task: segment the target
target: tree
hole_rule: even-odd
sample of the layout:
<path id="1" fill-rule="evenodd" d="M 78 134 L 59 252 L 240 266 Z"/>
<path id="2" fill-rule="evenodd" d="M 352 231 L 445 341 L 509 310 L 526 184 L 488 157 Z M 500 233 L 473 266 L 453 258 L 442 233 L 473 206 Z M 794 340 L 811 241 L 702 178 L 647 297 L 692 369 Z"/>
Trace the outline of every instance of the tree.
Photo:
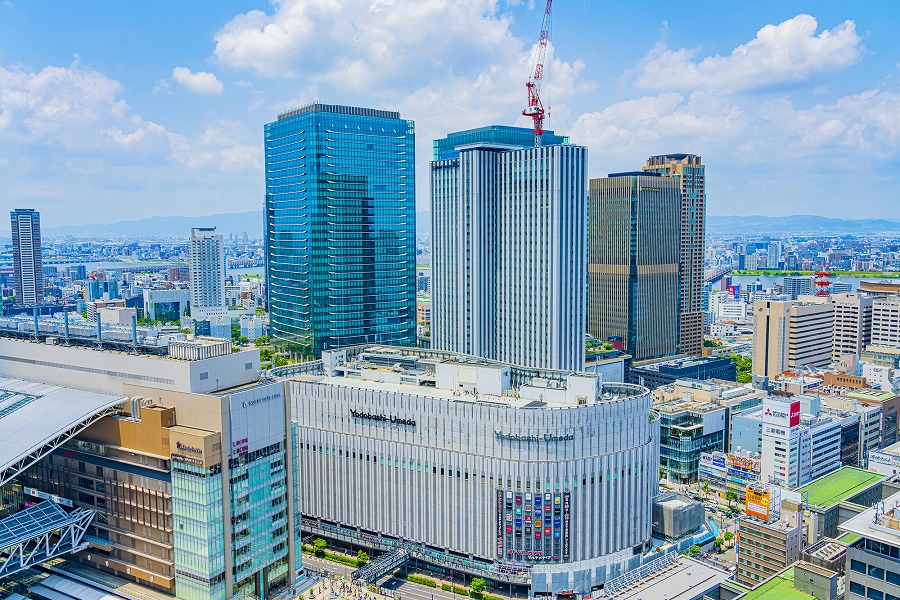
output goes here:
<path id="1" fill-rule="evenodd" d="M 711 488 L 708 482 L 704 481 L 701 486 L 701 490 L 704 494 L 708 496 L 711 492 Z"/>
<path id="2" fill-rule="evenodd" d="M 258 316 L 263 316 L 267 313 L 265 313 L 265 309 L 262 307 L 256 307 L 255 311 L 255 315 Z"/>
<path id="3" fill-rule="evenodd" d="M 316 538 L 313 543 L 314 552 L 316 556 L 320 556 L 324 555 L 325 549 L 327 546 L 327 542 L 322 538 Z"/>
<path id="4" fill-rule="evenodd" d="M 734 534 L 730 531 L 726 531 L 725 533 L 724 531 L 723 537 L 726 542 L 730 541 L 734 538 Z"/>
<path id="5" fill-rule="evenodd" d="M 486 587 L 486 583 L 484 579 L 479 577 L 475 577 L 472 581 L 470 585 L 470 589 L 474 592 L 479 594 L 485 591 Z"/>
<path id="6" fill-rule="evenodd" d="M 369 562 L 369 557 L 367 553 L 363 550 L 359 550 L 356 556 L 357 562 L 359 566 L 361 566 Z"/>
<path id="7" fill-rule="evenodd" d="M 737 492 L 733 489 L 728 489 L 725 496 L 727 501 L 728 501 L 729 507 L 731 506 L 732 502 L 738 500 L 738 496 Z"/>
<path id="8" fill-rule="evenodd" d="M 240 336 L 239 340 L 241 345 L 247 344 L 249 341 L 248 337 L 246 336 Z"/>
<path id="9" fill-rule="evenodd" d="M 189 334 L 191 333 L 190 329 L 186 328 L 182 328 L 181 331 L 181 333 L 185 334 Z"/>
<path id="10" fill-rule="evenodd" d="M 269 336 L 265 335 L 258 337 L 254 342 L 255 347 L 260 347 L 268 345 L 270 341 Z"/>
<path id="11" fill-rule="evenodd" d="M 694 545 L 690 547 L 688 554 L 691 557 L 696 557 L 700 555 L 702 551 L 701 547 L 698 545 Z"/>
<path id="12" fill-rule="evenodd" d="M 721 552 L 725 541 L 723 537 L 719 536 L 715 538 L 714 542 L 715 548 L 716 546 L 717 551 Z"/>

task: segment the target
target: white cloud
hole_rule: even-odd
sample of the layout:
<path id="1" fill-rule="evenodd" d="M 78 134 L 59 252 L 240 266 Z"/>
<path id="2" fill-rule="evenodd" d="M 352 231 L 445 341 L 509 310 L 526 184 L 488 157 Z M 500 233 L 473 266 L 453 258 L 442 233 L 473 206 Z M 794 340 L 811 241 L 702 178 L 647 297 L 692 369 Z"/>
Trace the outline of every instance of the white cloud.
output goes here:
<path id="1" fill-rule="evenodd" d="M 814 75 L 849 66 L 858 61 L 862 48 L 862 41 L 856 31 L 855 23 L 850 20 L 816 34 L 818 24 L 815 18 L 806 14 L 800 14 L 777 25 L 770 24 L 760 29 L 754 39 L 735 48 L 729 56 L 714 55 L 699 58 L 699 49 L 670 50 L 663 42 L 653 48 L 630 74 L 638 87 L 646 89 L 671 90 L 712 89 L 726 91 L 750 90 L 789 82 L 804 81 Z"/>
<path id="2" fill-rule="evenodd" d="M 203 71 L 199 71 L 194 74 L 189 68 L 178 66 L 173 69 L 172 78 L 178 83 L 193 93 L 202 94 L 221 94 L 225 87 L 215 74 Z"/>
<path id="3" fill-rule="evenodd" d="M 414 88 L 424 78 L 448 78 L 460 75 L 476 75 L 486 60 L 511 48 L 521 49 L 522 42 L 515 39 L 509 28 L 510 17 L 499 8 L 499 0 L 317 0 L 275 0 L 272 14 L 253 11 L 236 16 L 217 33 L 215 55 L 223 65 L 250 69 L 265 77 L 303 77 L 312 82 L 328 81 L 339 89 L 364 91 L 373 97 L 383 95 L 386 88 L 397 86 Z"/>

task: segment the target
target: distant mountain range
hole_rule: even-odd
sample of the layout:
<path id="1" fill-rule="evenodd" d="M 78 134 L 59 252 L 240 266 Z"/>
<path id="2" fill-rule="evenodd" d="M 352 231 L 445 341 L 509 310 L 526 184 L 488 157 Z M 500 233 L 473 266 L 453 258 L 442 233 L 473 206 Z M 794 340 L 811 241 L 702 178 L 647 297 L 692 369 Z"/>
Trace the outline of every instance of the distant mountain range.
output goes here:
<path id="1" fill-rule="evenodd" d="M 900 233 L 900 220 L 872 219 L 864 219 L 856 220 L 824 217 L 811 215 L 794 215 L 782 217 L 752 216 L 707 216 L 707 234 L 823 234 L 828 235 Z"/>
<path id="2" fill-rule="evenodd" d="M 224 213 L 195 217 L 177 216 L 157 217 L 106 224 L 97 224 L 44 228 L 44 235 L 51 237 L 65 236 L 92 237 L 142 237 L 187 236 L 192 227 L 214 226 L 224 234 L 234 233 L 240 235 L 245 231 L 252 238 L 262 236 L 262 215 L 260 211 L 249 211 L 237 213 Z M 865 219 L 855 220 L 806 215 L 795 215 L 783 217 L 751 216 L 707 216 L 707 234 L 822 234 L 826 235 L 900 233 L 900 220 L 876 219 Z M 430 211 L 416 212 L 416 231 L 419 238 L 430 233 Z"/>
<path id="3" fill-rule="evenodd" d="M 71 235 L 81 237 L 126 237 L 130 238 L 141 237 L 188 236 L 192 227 L 216 227 L 218 231 L 226 235 L 232 233 L 240 235 L 245 232 L 252 238 L 262 236 L 262 211 L 249 211 L 237 213 L 223 213 L 197 217 L 175 216 L 153 217 L 144 219 L 123 221 L 110 224 L 95 224 L 49 228 L 43 228 L 44 236 L 55 237 Z"/>

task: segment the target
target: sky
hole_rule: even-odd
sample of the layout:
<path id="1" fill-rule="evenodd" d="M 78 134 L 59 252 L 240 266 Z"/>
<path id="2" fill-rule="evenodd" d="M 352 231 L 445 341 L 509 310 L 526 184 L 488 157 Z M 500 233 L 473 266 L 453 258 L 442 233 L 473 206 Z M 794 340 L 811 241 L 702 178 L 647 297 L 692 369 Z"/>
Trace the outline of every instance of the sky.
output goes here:
<path id="1" fill-rule="evenodd" d="M 417 209 L 429 210 L 428 164 L 433 139 L 449 132 L 492 124 L 531 126 L 521 114 L 546 0 L 330 0 L 98 2 L 0 0 L 0 209 L 40 209 L 44 227 L 110 222 L 164 215 L 195 216 L 262 209 L 264 190 L 263 126 L 282 112 L 314 101 L 393 109 L 417 123 Z M 589 176 L 639 169 L 651 154 L 682 152 L 700 154 L 706 167 L 709 215 L 767 215 L 814 214 L 834 217 L 900 219 L 900 3 L 894 0 L 848 1 L 667 2 L 657 1 L 555 0 L 547 65 L 541 95 L 551 114 L 546 126 L 589 148 Z"/>

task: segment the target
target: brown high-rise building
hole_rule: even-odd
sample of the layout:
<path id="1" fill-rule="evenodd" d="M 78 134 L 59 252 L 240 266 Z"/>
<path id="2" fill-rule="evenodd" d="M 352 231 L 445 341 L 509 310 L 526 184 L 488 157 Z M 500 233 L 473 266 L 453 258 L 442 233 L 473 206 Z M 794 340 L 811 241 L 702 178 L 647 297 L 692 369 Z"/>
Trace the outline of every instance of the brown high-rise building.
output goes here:
<path id="1" fill-rule="evenodd" d="M 678 294 L 679 271 L 680 188 L 675 180 L 655 173 L 636 172 L 615 174 L 589 181 L 588 239 L 588 333 L 603 341 L 621 342 L 621 348 L 638 360 L 650 359 L 677 354 L 680 310 Z"/>
<path id="2" fill-rule="evenodd" d="M 705 169 L 700 156 L 692 154 L 669 154 L 649 157 L 644 171 L 655 172 L 667 177 L 676 178 L 680 184 L 682 201 L 681 206 L 679 298 L 680 311 L 679 348 L 681 353 L 698 356 L 702 354 L 703 330 L 704 321 L 702 303 L 703 262 L 705 247 L 705 210 L 706 204 L 705 181 Z"/>

